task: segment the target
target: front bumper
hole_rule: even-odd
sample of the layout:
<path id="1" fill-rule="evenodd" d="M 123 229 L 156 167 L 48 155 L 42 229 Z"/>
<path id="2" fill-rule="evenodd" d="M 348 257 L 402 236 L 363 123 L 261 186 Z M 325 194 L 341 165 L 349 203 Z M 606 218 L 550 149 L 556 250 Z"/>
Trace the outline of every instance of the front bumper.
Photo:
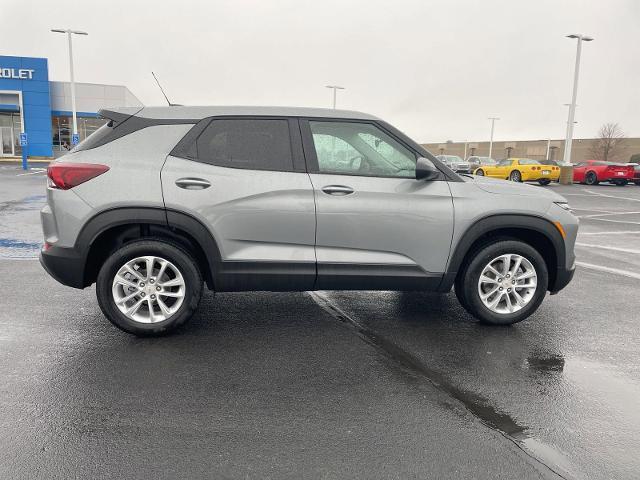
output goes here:
<path id="1" fill-rule="evenodd" d="M 571 268 L 562 267 L 558 267 L 554 284 L 550 288 L 550 293 L 553 295 L 557 293 L 561 290 L 565 288 L 571 281 L 574 275 L 575 271 L 575 262 Z"/>
<path id="2" fill-rule="evenodd" d="M 84 289 L 84 278 L 85 262 L 83 257 L 74 249 L 51 246 L 46 251 L 44 246 L 41 250 L 39 258 L 41 264 L 48 274 L 60 283 L 67 286 L 80 289 Z"/>

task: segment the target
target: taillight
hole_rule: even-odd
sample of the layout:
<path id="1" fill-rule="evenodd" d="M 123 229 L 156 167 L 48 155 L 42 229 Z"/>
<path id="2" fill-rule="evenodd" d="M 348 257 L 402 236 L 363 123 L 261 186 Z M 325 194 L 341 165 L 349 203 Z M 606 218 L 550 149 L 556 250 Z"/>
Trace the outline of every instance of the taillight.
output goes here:
<path id="1" fill-rule="evenodd" d="M 66 163 L 63 162 L 50 164 L 47 170 L 47 174 L 50 181 L 50 187 L 65 190 L 71 189 L 108 171 L 109 167 L 104 165 L 83 163 Z"/>

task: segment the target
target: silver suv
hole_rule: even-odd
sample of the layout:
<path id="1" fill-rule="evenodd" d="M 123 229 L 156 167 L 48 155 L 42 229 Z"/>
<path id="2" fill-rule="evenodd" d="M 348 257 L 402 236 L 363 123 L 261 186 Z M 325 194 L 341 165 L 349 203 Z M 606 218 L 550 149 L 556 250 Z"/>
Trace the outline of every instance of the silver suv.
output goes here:
<path id="1" fill-rule="evenodd" d="M 201 107 L 141 108 L 100 112 L 109 122 L 48 169 L 48 202 L 41 214 L 45 240 L 40 261 L 49 274 L 65 285 L 81 289 L 96 283 L 97 300 L 105 316 L 119 328 L 140 336 L 166 333 L 185 323 L 196 311 L 205 285 L 214 291 L 407 290 L 447 292 L 453 287 L 463 307 L 485 324 L 510 324 L 525 319 L 537 309 L 547 292 L 556 293 L 568 284 L 574 273 L 574 244 L 579 224 L 563 197 L 538 187 L 456 174 L 416 143 L 381 119 L 359 112 L 297 108 Z"/>

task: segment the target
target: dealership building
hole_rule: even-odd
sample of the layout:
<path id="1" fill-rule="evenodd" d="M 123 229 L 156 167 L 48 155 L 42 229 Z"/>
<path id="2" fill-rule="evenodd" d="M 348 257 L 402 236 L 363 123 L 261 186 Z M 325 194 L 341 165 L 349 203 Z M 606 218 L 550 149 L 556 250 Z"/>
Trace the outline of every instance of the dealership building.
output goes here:
<path id="1" fill-rule="evenodd" d="M 65 152 L 71 144 L 72 125 L 71 90 L 69 82 L 49 81 L 47 58 L 0 56 L 0 158 L 21 157 L 20 132 L 27 133 L 27 153 L 29 157 L 50 158 L 58 156 Z M 101 108 L 116 107 L 142 106 L 141 102 L 124 86 L 75 82 L 78 133 L 81 141 L 102 125 L 105 121 L 98 118 L 97 113 Z"/>

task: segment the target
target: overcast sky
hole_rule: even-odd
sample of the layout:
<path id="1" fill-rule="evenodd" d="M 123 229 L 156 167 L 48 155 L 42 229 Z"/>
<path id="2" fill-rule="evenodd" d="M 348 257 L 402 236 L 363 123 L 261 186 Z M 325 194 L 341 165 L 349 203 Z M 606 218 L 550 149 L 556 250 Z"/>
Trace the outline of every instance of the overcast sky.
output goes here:
<path id="1" fill-rule="evenodd" d="M 331 92 L 323 86 L 334 83 L 347 88 L 338 93 L 338 107 L 368 112 L 382 117 L 421 142 L 489 140 L 489 116 L 497 116 L 495 140 L 564 138 L 567 110 L 563 104 L 570 101 L 576 44 L 564 35 L 577 32 L 592 35 L 596 41 L 584 44 L 578 100 L 575 137 L 593 137 L 603 122 L 618 122 L 629 136 L 640 136 L 640 0 L 453 0 L 447 1 L 403 0 L 299 0 L 119 1 L 52 1 L 0 0 L 0 55 L 48 57 L 50 80 L 69 80 L 66 38 L 49 32 L 49 28 L 71 28 L 89 31 L 89 37 L 75 37 L 74 52 L 77 81 L 126 85 L 146 106 L 165 102 L 149 71 L 156 71 L 172 102 L 192 105 L 207 104 L 331 106 Z"/>

